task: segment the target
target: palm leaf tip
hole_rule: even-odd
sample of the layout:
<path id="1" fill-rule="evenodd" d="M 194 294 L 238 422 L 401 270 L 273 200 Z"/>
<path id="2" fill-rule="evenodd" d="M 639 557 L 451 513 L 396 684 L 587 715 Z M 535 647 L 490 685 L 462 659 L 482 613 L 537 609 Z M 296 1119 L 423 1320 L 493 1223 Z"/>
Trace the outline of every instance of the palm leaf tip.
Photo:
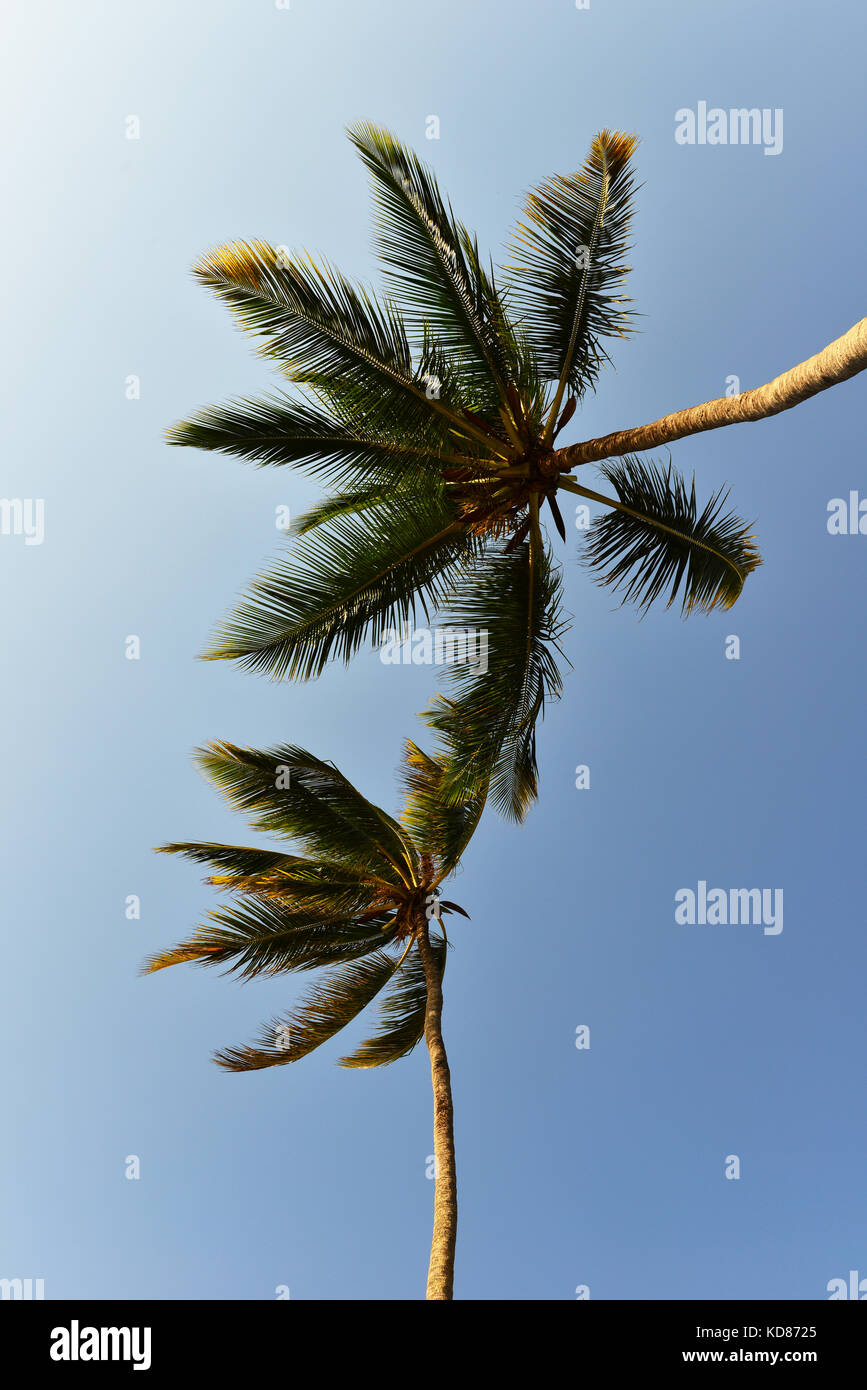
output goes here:
<path id="1" fill-rule="evenodd" d="M 185 963 L 207 963 L 207 957 L 217 951 L 220 947 L 195 944 L 190 944 L 169 949 L 146 958 L 139 970 L 140 976 L 146 976 L 176 964 Z"/>
<path id="2" fill-rule="evenodd" d="M 600 584 L 622 594 L 623 602 L 633 603 L 644 613 L 660 598 L 670 607 L 680 595 L 682 615 L 731 608 L 742 592 L 746 580 L 762 561 L 750 525 L 724 508 L 729 492 L 720 488 L 699 512 L 694 479 L 689 486 L 670 464 L 665 468 L 630 456 L 601 465 L 601 472 L 615 489 L 619 505 L 612 504 L 612 510 L 596 518 L 587 533 L 584 562 Z"/>

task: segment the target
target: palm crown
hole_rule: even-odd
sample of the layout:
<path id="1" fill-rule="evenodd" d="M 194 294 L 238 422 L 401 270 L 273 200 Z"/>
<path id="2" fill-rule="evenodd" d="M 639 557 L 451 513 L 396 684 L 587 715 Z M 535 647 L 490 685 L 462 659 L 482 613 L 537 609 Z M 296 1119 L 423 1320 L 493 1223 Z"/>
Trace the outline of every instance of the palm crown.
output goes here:
<path id="1" fill-rule="evenodd" d="M 442 766 L 408 740 L 402 770 L 406 804 L 397 820 L 366 799 L 335 767 L 292 745 L 261 752 L 219 743 L 198 751 L 198 762 L 234 806 L 247 814 L 253 827 L 293 841 L 304 854 L 200 842 L 171 843 L 162 848 L 215 869 L 207 881 L 236 895 L 231 906 L 211 911 L 209 919 L 187 941 L 146 961 L 144 974 L 183 962 L 222 966 L 245 977 L 327 968 L 326 976 L 285 1017 L 269 1021 L 255 1045 L 217 1052 L 216 1061 L 229 1071 L 246 1071 L 295 1061 L 331 1038 L 383 992 L 380 1029 L 340 1062 L 345 1067 L 371 1067 L 393 1062 L 413 1049 L 423 1035 L 427 997 L 423 952 L 428 945 L 440 977 L 445 967 L 446 934 L 427 936 L 426 900 L 455 869 L 481 814 L 482 803 L 474 799 L 459 807 L 442 801 Z M 455 902 L 442 901 L 439 911 L 466 914 Z"/>
<path id="2" fill-rule="evenodd" d="M 483 264 L 476 241 L 445 202 L 429 169 L 386 131 L 361 123 L 350 134 L 373 179 L 378 236 L 389 292 L 383 299 L 351 284 L 334 268 L 259 242 L 229 245 L 208 254 L 194 267 L 198 278 L 224 300 L 299 391 L 207 409 L 172 429 L 171 442 L 229 452 L 260 463 L 303 467 L 326 484 L 330 493 L 295 523 L 296 550 L 255 583 L 206 652 L 279 677 L 315 678 L 334 657 L 348 661 L 366 640 L 375 644 L 420 612 L 488 632 L 489 670 L 454 666 L 448 695 L 438 695 L 427 717 L 442 738 L 441 797 L 457 805 L 486 793 L 503 813 L 521 819 L 537 793 L 535 723 L 562 686 L 557 659 L 562 579 L 543 522 L 546 515 L 566 540 L 557 494 L 563 490 L 604 506 L 586 533 L 584 559 L 593 577 L 645 610 L 655 599 L 681 600 L 684 613 L 732 605 L 759 559 L 748 526 L 726 511 L 721 492 L 700 507 L 693 488 L 674 472 L 627 455 L 600 465 L 613 496 L 578 485 L 557 438 L 606 361 L 605 340 L 629 333 L 632 317 L 622 293 L 632 200 L 633 136 L 602 131 L 579 174 L 546 180 L 530 195 L 513 241 L 511 267 L 499 274 Z"/>

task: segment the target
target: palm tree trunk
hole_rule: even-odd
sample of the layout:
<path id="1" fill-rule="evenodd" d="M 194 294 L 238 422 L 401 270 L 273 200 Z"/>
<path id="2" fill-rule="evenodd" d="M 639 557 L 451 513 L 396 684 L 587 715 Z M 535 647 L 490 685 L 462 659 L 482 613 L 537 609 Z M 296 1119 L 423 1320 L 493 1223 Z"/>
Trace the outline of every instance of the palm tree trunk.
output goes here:
<path id="1" fill-rule="evenodd" d="M 452 1099 L 449 1067 L 441 1030 L 442 1005 L 442 975 L 432 949 L 426 919 L 418 931 L 418 945 L 424 969 L 427 992 L 424 1034 L 430 1057 L 434 1106 L 434 1149 L 435 1171 L 434 1224 L 426 1296 L 428 1300 L 451 1300 L 453 1296 L 453 1281 L 457 1226 L 457 1196 Z"/>
<path id="2" fill-rule="evenodd" d="M 728 425 L 760 420 L 789 409 L 812 396 L 855 375 L 867 367 L 867 321 L 866 317 L 819 353 L 765 385 L 733 396 L 720 398 L 671 414 L 644 426 L 620 431 L 555 451 L 554 459 L 561 470 L 565 471 L 578 465 L 658 447 L 687 436 Z"/>

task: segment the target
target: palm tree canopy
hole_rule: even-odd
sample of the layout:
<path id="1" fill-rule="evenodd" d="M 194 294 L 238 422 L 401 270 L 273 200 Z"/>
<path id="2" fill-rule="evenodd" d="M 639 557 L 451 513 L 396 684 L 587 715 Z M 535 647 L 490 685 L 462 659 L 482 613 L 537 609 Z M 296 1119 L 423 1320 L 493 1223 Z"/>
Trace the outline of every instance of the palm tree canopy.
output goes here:
<path id="1" fill-rule="evenodd" d="M 146 975 L 179 963 L 217 965 L 244 978 L 324 968 L 325 974 L 285 1017 L 271 1019 L 251 1046 L 225 1049 L 215 1059 L 229 1071 L 246 1071 L 295 1061 L 331 1038 L 381 995 L 379 1025 L 375 1032 L 340 1063 L 350 1068 L 383 1065 L 408 1054 L 423 1036 L 427 994 L 424 971 L 416 940 L 428 896 L 455 871 L 482 812 L 483 800 L 469 795 L 461 804 L 443 799 L 444 765 L 408 740 L 401 769 L 405 804 L 397 820 L 365 798 L 338 769 L 291 744 L 260 751 L 217 742 L 197 751 L 199 765 L 235 808 L 245 813 L 253 827 L 292 842 L 303 854 L 202 842 L 176 842 L 160 847 L 216 870 L 206 881 L 235 895 L 230 905 L 211 911 L 207 920 L 182 944 L 148 958 L 142 970 Z M 445 966 L 447 942 L 444 934 L 429 937 L 441 974 Z M 468 914 L 454 902 L 442 902 L 440 912 Z"/>
<path id="2" fill-rule="evenodd" d="M 332 266 L 260 241 L 222 246 L 201 258 L 194 272 L 229 308 L 293 388 L 260 400 L 242 399 L 202 411 L 171 429 L 170 442 L 231 453 L 254 463 L 303 468 L 329 489 L 324 499 L 295 523 L 292 550 L 254 584 L 206 651 L 280 678 L 308 679 L 422 615 L 470 622 L 489 635 L 489 671 L 450 668 L 451 691 L 437 698 L 431 717 L 452 770 L 442 794 L 458 803 L 473 789 L 520 821 L 537 794 L 535 724 L 562 686 L 557 662 L 561 580 L 542 516 L 566 539 L 557 494 L 563 489 L 603 506 L 584 542 L 588 574 L 644 609 L 657 598 L 682 598 L 684 613 L 731 606 L 759 559 L 748 526 L 723 510 L 719 494 L 702 506 L 670 464 L 665 473 L 628 455 L 602 472 L 616 495 L 601 494 L 576 483 L 555 441 L 607 361 L 607 343 L 632 332 L 632 315 L 624 290 L 632 203 L 635 136 L 603 130 L 578 173 L 547 179 L 530 193 L 511 242 L 511 264 L 501 273 L 483 262 L 476 239 L 455 216 L 430 170 L 386 130 L 360 123 L 349 134 L 372 178 L 378 248 L 386 280 L 385 295 L 352 284 Z"/>

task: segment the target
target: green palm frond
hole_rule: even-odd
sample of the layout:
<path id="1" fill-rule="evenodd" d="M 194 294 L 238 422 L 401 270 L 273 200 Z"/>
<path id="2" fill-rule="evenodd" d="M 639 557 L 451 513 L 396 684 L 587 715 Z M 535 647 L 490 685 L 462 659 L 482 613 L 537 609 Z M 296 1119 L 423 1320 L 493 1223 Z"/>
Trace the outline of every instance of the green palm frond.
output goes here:
<path id="1" fill-rule="evenodd" d="M 484 457 L 494 449 L 500 456 L 505 455 L 505 431 L 495 422 L 482 422 L 470 412 L 460 363 L 447 357 L 433 338 L 422 343 L 414 383 L 424 394 L 423 406 L 416 398 L 396 399 L 393 392 L 372 389 L 366 382 L 351 374 L 335 375 L 310 370 L 299 383 L 312 399 L 350 435 L 377 440 L 403 454 L 410 450 L 421 459 L 450 461 L 458 457 Z"/>
<path id="2" fill-rule="evenodd" d="M 348 662 L 366 640 L 376 646 L 385 640 L 389 629 L 399 629 L 421 609 L 427 615 L 442 597 L 445 573 L 473 554 L 478 544 L 458 523 L 451 505 L 439 490 L 410 507 L 401 497 L 367 512 L 363 521 L 342 515 L 321 526 L 294 546 L 292 559 L 281 560 L 270 573 L 254 581 L 245 600 L 227 618 L 205 654 L 209 659 L 232 658 L 248 669 L 266 672 L 275 678 L 307 679 L 320 675 L 331 659 Z"/>
<path id="3" fill-rule="evenodd" d="M 172 427 L 166 437 L 170 444 L 219 451 L 263 465 L 295 466 L 322 480 L 341 485 L 378 482 L 392 485 L 436 471 L 433 461 L 438 447 L 434 438 L 427 442 L 421 432 L 414 444 L 405 432 L 394 437 L 374 435 L 350 421 L 334 418 L 308 403 L 278 396 L 259 400 L 243 399 L 205 409 Z"/>
<path id="4" fill-rule="evenodd" d="M 474 240 L 445 204 L 432 171 L 385 129 L 367 123 L 358 123 L 348 132 L 373 178 L 379 250 L 405 319 L 420 332 L 430 329 L 446 355 L 459 360 L 475 406 L 496 411 L 505 401 L 505 383 L 512 376 L 496 328 L 502 311 L 492 279 L 483 273 Z"/>
<path id="5" fill-rule="evenodd" d="M 529 197 L 511 248 L 516 263 L 510 267 L 509 304 L 528 334 L 543 375 L 561 383 L 553 413 L 557 414 L 565 386 L 580 398 L 594 383 L 604 354 L 600 340 L 628 333 L 630 316 L 620 290 L 628 268 L 622 262 L 627 251 L 633 187 L 630 163 L 637 142 L 635 136 L 604 130 L 594 139 L 589 156 L 579 173 L 545 179 Z"/>
<path id="6" fill-rule="evenodd" d="M 244 878 L 256 876 L 275 875 L 281 871 L 288 871 L 310 864 L 309 860 L 301 857 L 259 848 L 195 841 L 191 842 L 174 842 L 159 846 L 157 852 L 181 855 L 193 862 L 208 865 L 226 874 Z"/>
<path id="7" fill-rule="evenodd" d="M 447 615 L 452 624 L 487 633 L 487 671 L 470 664 L 453 666 L 450 673 L 458 694 L 453 698 L 437 697 L 427 721 L 444 736 L 448 768 L 442 791 L 447 800 L 460 802 L 484 790 L 501 813 L 521 822 L 537 794 L 537 774 L 535 728 L 548 700 L 560 696 L 562 683 L 555 656 L 561 626 L 560 613 L 561 572 L 546 549 L 527 540 L 517 547 L 507 544 L 491 548 L 449 605 Z"/>
<path id="8" fill-rule="evenodd" d="M 306 1055 L 333 1037 L 355 1018 L 376 996 L 392 977 L 401 959 L 380 950 L 358 961 L 335 967 L 300 1000 L 293 1011 L 282 1018 L 272 1019 L 252 1046 L 225 1049 L 215 1053 L 215 1060 L 227 1071 L 250 1071 L 290 1063 Z"/>
<path id="9" fill-rule="evenodd" d="M 318 266 L 310 257 L 291 257 L 263 242 L 230 244 L 210 251 L 193 268 L 198 279 L 217 294 L 233 311 L 242 328 L 261 338 L 260 353 L 278 362 L 284 374 L 297 383 L 317 385 L 342 379 L 379 419 L 389 417 L 393 430 L 414 430 L 425 415 L 430 429 L 438 418 L 443 438 L 457 425 L 464 432 L 457 412 L 464 401 L 449 401 L 443 389 L 436 398 L 427 395 L 425 382 L 413 368 L 412 355 L 400 316 L 390 304 L 380 304 L 370 291 L 356 288 L 331 265 Z M 453 372 L 449 382 L 460 380 Z"/>
<path id="10" fill-rule="evenodd" d="M 762 562 L 749 524 L 724 508 L 728 493 L 722 489 L 713 495 L 699 513 L 694 478 L 690 485 L 669 464 L 667 469 L 631 456 L 599 466 L 604 476 L 614 487 L 621 506 L 595 518 L 586 535 L 585 562 L 599 583 L 623 594 L 623 602 L 634 603 L 645 613 L 654 601 L 664 599 L 670 607 L 681 593 L 683 614 L 731 607 L 740 595 L 747 576 Z M 582 488 L 583 494 L 612 505 L 610 500 Z"/>
<path id="11" fill-rule="evenodd" d="M 326 262 L 320 267 L 308 256 L 291 256 L 262 241 L 231 243 L 205 253 L 193 267 L 195 277 L 229 306 L 242 328 L 261 339 L 260 352 L 278 361 L 291 377 L 311 371 L 346 372 L 379 378 L 382 384 L 405 384 L 412 376 L 412 355 L 400 317 L 387 304 L 380 305 L 371 292 L 356 287 Z"/>
<path id="12" fill-rule="evenodd" d="M 427 989 L 423 965 L 418 950 L 414 948 L 395 974 L 383 997 L 380 1007 L 379 1031 L 364 1042 L 350 1054 L 340 1059 L 340 1065 L 347 1068 L 364 1068 L 387 1065 L 409 1054 L 423 1037 L 427 999 Z M 443 938 L 431 935 L 430 942 L 433 957 L 442 979 L 446 962 L 446 943 Z"/>
<path id="13" fill-rule="evenodd" d="M 292 535 L 304 535 L 339 517 L 360 515 L 371 510 L 389 508 L 396 499 L 402 506 L 413 507 L 424 506 L 429 499 L 429 491 L 424 491 L 422 482 L 416 478 L 411 480 L 402 479 L 379 481 L 372 485 L 332 495 L 319 501 L 292 522 L 291 531 Z"/>
<path id="14" fill-rule="evenodd" d="M 498 333 L 504 344 L 504 350 L 511 365 L 514 385 L 518 392 L 522 410 L 534 436 L 539 437 L 550 407 L 549 379 L 542 370 L 535 353 L 531 332 L 526 327 L 513 321 L 511 300 L 504 290 L 505 309 L 498 322 Z"/>
<path id="15" fill-rule="evenodd" d="M 320 915 L 330 914 L 339 916 L 359 910 L 374 892 L 381 895 L 389 885 L 368 868 L 248 848 L 188 842 L 161 846 L 157 852 L 177 853 L 196 862 L 208 864 L 221 871 L 206 878 L 206 882 L 223 890 L 274 897 Z"/>
<path id="16" fill-rule="evenodd" d="M 484 793 L 474 788 L 462 801 L 451 804 L 443 797 L 443 784 L 447 769 L 443 762 L 421 750 L 413 741 L 406 740 L 401 768 L 401 777 L 406 799 L 400 818 L 415 842 L 434 858 L 438 881 L 454 871 L 477 826 L 484 807 Z"/>
<path id="17" fill-rule="evenodd" d="M 336 767 L 293 745 L 283 745 L 262 752 L 217 741 L 197 751 L 197 762 L 237 809 L 245 813 L 254 827 L 295 839 L 314 856 L 370 871 L 388 883 L 411 882 L 417 870 L 417 853 L 400 825 L 373 803 L 367 801 Z"/>
<path id="18" fill-rule="evenodd" d="M 243 978 L 317 968 L 321 966 L 353 960 L 379 950 L 393 938 L 396 928 L 386 931 L 394 916 L 387 909 L 344 918 L 327 917 L 320 919 L 309 911 L 299 911 L 283 903 L 265 899 L 248 898 L 243 901 L 211 912 L 207 921 L 179 946 L 152 956 L 145 963 L 141 973 L 149 974 L 179 963 L 194 963 L 226 967 L 224 973 L 237 973 Z"/>

